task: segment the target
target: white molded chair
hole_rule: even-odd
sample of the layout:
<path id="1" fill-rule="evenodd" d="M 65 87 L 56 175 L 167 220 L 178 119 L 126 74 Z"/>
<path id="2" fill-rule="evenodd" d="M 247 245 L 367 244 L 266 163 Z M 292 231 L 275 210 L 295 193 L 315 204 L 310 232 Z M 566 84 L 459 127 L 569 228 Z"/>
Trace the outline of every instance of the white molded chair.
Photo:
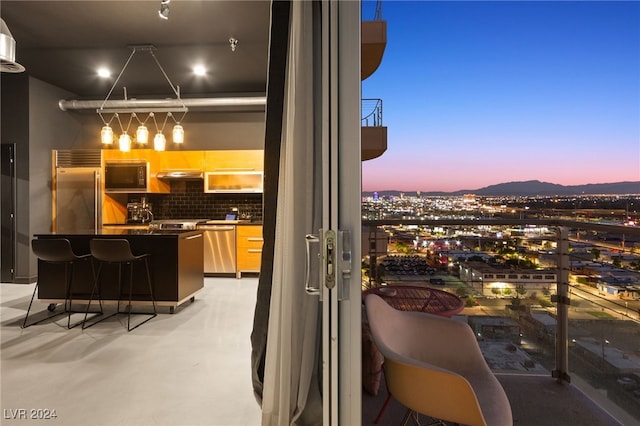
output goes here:
<path id="1" fill-rule="evenodd" d="M 369 294 L 365 299 L 366 313 L 374 342 L 385 359 L 384 364 L 385 378 L 389 390 L 394 398 L 409 409 L 404 425 L 413 413 L 419 413 L 438 419 L 468 425 L 511 426 L 513 422 L 510 404 L 502 387 L 486 363 L 473 332 L 468 325 L 459 321 L 426 313 L 401 311 L 394 309 L 378 296 Z"/>

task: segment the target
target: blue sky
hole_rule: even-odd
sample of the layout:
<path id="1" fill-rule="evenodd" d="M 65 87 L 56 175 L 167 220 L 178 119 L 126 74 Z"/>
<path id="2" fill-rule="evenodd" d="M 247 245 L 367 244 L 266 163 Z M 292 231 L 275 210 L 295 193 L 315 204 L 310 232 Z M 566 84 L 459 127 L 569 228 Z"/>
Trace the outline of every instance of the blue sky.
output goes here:
<path id="1" fill-rule="evenodd" d="M 388 128 L 388 150 L 380 158 L 363 162 L 363 190 L 449 191 L 478 188 L 503 182 L 537 180 L 566 185 L 640 180 L 640 1 L 548 1 L 387 1 L 382 2 L 382 18 L 387 21 L 387 44 L 382 63 L 376 72 L 362 83 L 362 98 L 381 98 L 383 102 L 383 122 Z M 373 19 L 375 2 L 363 1 L 363 20 Z"/>

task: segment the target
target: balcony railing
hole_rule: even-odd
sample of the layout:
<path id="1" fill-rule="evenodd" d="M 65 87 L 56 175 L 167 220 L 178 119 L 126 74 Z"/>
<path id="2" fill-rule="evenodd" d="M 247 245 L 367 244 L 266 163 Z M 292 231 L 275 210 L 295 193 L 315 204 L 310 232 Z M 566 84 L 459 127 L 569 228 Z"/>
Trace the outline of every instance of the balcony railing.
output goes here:
<path id="1" fill-rule="evenodd" d="M 511 371 L 505 355 L 500 355 L 493 366 L 497 374 L 510 373 L 501 379 L 512 402 L 534 397 L 526 415 L 531 417 L 526 422 L 521 415 L 519 424 L 548 424 L 550 412 L 534 408 L 547 406 L 546 397 L 555 398 L 544 385 L 532 376 L 541 372 L 555 382 L 580 389 L 577 399 L 587 395 L 600 406 L 597 412 L 580 413 L 585 418 L 597 419 L 609 413 L 623 424 L 638 424 L 640 420 L 640 270 L 640 228 L 558 218 L 530 219 L 522 218 L 444 219 L 363 220 L 363 256 L 368 256 L 367 249 L 372 247 L 371 258 L 381 257 L 381 234 L 383 229 L 416 235 L 418 248 L 421 230 L 437 230 L 441 241 L 463 241 L 455 246 L 438 248 L 446 253 L 458 249 L 460 257 L 466 249 L 470 255 L 487 251 L 488 240 L 480 236 L 463 236 L 473 230 L 502 230 L 505 235 L 500 241 L 510 246 L 508 233 L 526 229 L 542 233 L 529 241 L 522 234 L 517 237 L 536 253 L 538 263 L 550 262 L 543 268 L 557 278 L 555 284 L 537 289 L 538 298 L 514 282 L 528 276 L 518 273 L 517 263 L 498 280 L 493 272 L 484 276 L 452 278 L 460 269 L 446 266 L 445 282 L 451 285 L 451 291 L 463 286 L 470 290 L 470 297 L 476 297 L 481 306 L 468 308 L 463 314 L 471 316 L 483 310 L 518 324 L 520 335 L 505 336 L 506 331 L 489 327 L 487 333 L 478 332 L 485 345 L 496 340 L 515 355 L 522 355 L 524 360 L 512 364 L 518 367 Z M 568 408 L 553 424 L 578 424 Z M 513 246 L 513 257 L 524 257 L 525 247 L 520 250 Z M 400 282 L 412 279 L 401 275 Z M 424 277 L 425 285 L 429 283 L 429 275 Z M 386 276 L 385 281 L 390 282 L 395 278 Z M 451 254 L 448 261 L 456 261 Z"/>
<path id="2" fill-rule="evenodd" d="M 362 99 L 362 112 L 361 127 L 381 127 L 383 115 L 382 114 L 382 99 Z"/>

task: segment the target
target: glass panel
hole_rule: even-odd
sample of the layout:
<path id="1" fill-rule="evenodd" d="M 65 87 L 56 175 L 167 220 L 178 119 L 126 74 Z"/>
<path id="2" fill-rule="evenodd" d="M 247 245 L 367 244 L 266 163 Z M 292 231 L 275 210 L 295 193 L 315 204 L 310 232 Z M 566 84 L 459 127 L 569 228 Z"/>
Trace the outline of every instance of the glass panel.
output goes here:
<path id="1" fill-rule="evenodd" d="M 460 319 L 468 322 L 476 334 L 486 359 L 495 372 L 549 375 L 563 367 L 555 354 L 559 328 L 557 304 L 558 280 L 564 279 L 559 269 L 558 225 L 568 230 L 567 266 L 570 271 L 567 288 L 571 302 L 568 314 L 568 340 L 560 343 L 568 347 L 568 372 L 572 385 L 581 389 L 601 407 L 626 425 L 640 422 L 640 229 L 629 222 L 629 207 L 638 201 L 635 196 L 590 197 L 595 209 L 588 215 L 590 222 L 575 222 L 573 212 L 566 212 L 565 219 L 547 221 L 541 212 L 518 222 L 508 217 L 483 220 L 481 211 L 475 218 L 460 220 L 453 210 L 448 217 L 441 210 L 429 211 L 437 197 L 369 198 L 365 196 L 362 208 L 363 217 L 387 218 L 362 222 L 368 229 L 362 234 L 365 239 L 384 232 L 387 244 L 386 254 L 379 247 L 368 257 L 365 249 L 372 244 L 363 244 L 365 273 L 370 279 L 365 287 L 407 285 L 433 286 L 434 277 L 445 282 L 436 288 L 456 294 L 466 302 Z M 427 262 L 429 268 L 415 268 L 417 258 Z"/>
<path id="2" fill-rule="evenodd" d="M 636 421 L 640 420 L 640 296 L 638 240 L 620 233 L 600 230 L 575 230 L 570 233 L 571 249 L 571 260 L 569 324 L 569 357 L 570 374 L 580 380 L 574 381 L 589 395 L 593 395 L 616 416 L 622 419 L 627 414 L 633 416 Z"/>

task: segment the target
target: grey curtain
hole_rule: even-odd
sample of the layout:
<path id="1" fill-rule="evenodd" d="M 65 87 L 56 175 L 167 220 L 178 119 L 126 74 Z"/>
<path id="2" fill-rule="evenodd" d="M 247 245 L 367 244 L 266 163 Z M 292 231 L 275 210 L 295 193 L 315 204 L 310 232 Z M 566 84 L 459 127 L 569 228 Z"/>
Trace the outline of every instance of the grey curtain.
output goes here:
<path id="1" fill-rule="evenodd" d="M 274 179 L 265 183 L 265 229 L 265 244 L 252 339 L 255 394 L 262 406 L 262 425 L 322 425 L 322 401 L 319 376 L 321 361 L 321 329 L 319 299 L 306 293 L 304 289 L 306 255 L 305 235 L 318 233 L 322 216 L 322 167 L 321 143 L 326 121 L 322 117 L 321 48 L 319 38 L 321 11 L 320 2 L 289 2 L 288 36 L 286 46 L 286 67 L 278 68 L 279 76 L 286 83 L 276 95 L 282 94 L 280 109 L 271 115 L 269 99 L 267 109 L 267 136 L 272 138 L 265 143 L 266 167 L 267 179 Z M 274 63 L 270 61 L 269 90 L 276 86 L 272 72 Z M 279 132 L 272 128 L 270 121 L 277 115 L 281 125 Z M 276 45 L 274 37 L 270 45 L 274 49 L 283 49 L 281 44 Z M 275 12 L 272 21 L 272 37 L 276 24 Z M 277 176 L 272 175 L 271 170 L 277 170 Z M 280 2 L 274 2 L 274 10 Z"/>
<path id="2" fill-rule="evenodd" d="M 271 9 L 271 21 L 267 91 L 265 138 L 265 168 L 263 203 L 263 245 L 261 266 L 251 339 L 252 348 L 251 361 L 254 394 L 258 402 L 262 404 L 264 377 L 264 368 L 272 282 L 276 216 L 281 141 L 284 109 L 284 99 L 286 64 L 288 48 L 290 1 L 273 1 Z"/>

